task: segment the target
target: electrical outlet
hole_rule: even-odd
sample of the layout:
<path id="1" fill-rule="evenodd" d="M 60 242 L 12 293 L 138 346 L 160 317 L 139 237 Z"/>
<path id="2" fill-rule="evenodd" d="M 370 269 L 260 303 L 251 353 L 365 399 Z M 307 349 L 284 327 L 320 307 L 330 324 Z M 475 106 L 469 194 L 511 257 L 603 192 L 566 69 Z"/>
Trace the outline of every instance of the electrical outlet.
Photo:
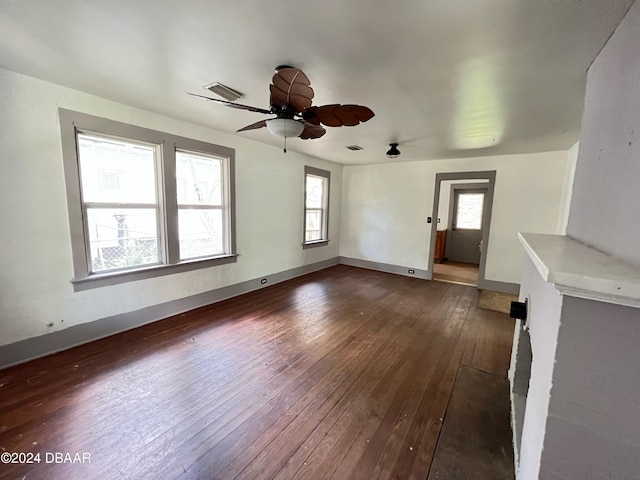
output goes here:
<path id="1" fill-rule="evenodd" d="M 261 284 L 263 285 L 267 283 L 267 279 L 266 278 L 262 278 L 264 279 L 261 279 Z"/>
<path id="2" fill-rule="evenodd" d="M 408 273 L 411 274 L 415 274 L 415 270 L 413 269 L 408 269 Z"/>

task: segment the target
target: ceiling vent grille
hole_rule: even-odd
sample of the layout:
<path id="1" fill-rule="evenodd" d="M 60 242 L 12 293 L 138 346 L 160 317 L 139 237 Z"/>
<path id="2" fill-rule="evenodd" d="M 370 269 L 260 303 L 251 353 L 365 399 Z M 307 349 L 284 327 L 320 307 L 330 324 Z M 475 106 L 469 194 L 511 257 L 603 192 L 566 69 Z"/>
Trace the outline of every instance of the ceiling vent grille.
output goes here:
<path id="1" fill-rule="evenodd" d="M 243 97 L 243 94 L 235 90 L 220 83 L 216 82 L 202 87 L 204 88 L 228 101 L 235 101 Z"/>
<path id="2" fill-rule="evenodd" d="M 355 151 L 363 150 L 363 147 L 362 147 L 358 145 L 350 145 L 345 147 L 350 150 Z"/>

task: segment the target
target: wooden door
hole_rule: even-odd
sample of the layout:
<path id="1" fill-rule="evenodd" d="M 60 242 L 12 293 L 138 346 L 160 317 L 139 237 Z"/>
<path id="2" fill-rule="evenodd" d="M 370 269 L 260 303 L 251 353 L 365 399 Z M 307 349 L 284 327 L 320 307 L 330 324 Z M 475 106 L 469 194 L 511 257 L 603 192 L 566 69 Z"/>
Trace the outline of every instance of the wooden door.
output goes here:
<path id="1" fill-rule="evenodd" d="M 464 190 L 453 190 L 453 215 L 447 241 L 447 257 L 449 261 L 466 263 L 479 264 L 480 260 L 483 223 L 484 197 L 487 189 Z"/>

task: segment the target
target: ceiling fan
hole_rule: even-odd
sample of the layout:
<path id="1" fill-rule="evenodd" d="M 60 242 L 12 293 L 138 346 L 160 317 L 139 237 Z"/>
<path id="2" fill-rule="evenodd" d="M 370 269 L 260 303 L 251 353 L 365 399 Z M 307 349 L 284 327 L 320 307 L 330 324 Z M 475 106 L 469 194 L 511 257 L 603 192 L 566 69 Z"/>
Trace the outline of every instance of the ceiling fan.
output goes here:
<path id="1" fill-rule="evenodd" d="M 270 87 L 270 108 L 266 109 L 245 105 L 191 93 L 191 95 L 228 106 L 228 107 L 260 113 L 276 115 L 275 118 L 263 120 L 241 128 L 236 132 L 258 129 L 266 126 L 272 135 L 285 138 L 292 137 L 298 137 L 304 140 L 322 137 L 327 132 L 322 125 L 331 127 L 354 126 L 367 121 L 374 116 L 373 111 L 367 107 L 358 105 L 340 104 L 332 104 L 320 106 L 312 106 L 314 92 L 310 85 L 309 79 L 300 69 L 284 65 L 276 68 Z"/>

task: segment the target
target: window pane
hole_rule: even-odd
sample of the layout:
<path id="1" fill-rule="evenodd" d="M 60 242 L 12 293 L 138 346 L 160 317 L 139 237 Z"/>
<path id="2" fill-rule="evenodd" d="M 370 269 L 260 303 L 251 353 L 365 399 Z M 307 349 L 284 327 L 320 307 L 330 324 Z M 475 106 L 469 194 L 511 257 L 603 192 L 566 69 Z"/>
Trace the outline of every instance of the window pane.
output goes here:
<path id="1" fill-rule="evenodd" d="M 322 240 L 322 210 L 307 210 L 306 213 L 305 241 L 309 241 Z"/>
<path id="2" fill-rule="evenodd" d="M 219 255 L 224 253 L 224 244 L 222 210 L 218 209 L 205 210 L 199 209 L 179 209 L 179 222 L 180 256 L 181 260 L 192 258 L 207 256 Z"/>
<path id="3" fill-rule="evenodd" d="M 473 229 L 477 230 L 481 229 L 482 223 L 482 215 L 484 194 L 480 193 L 458 194 L 457 212 L 456 223 L 456 228 L 465 229 Z"/>
<path id="4" fill-rule="evenodd" d="M 307 175 L 306 180 L 306 208 L 323 208 L 323 198 L 324 180 L 323 178 L 310 175 Z"/>
<path id="5" fill-rule="evenodd" d="M 192 153 L 176 151 L 176 160 L 177 196 L 178 204 L 214 205 L 218 206 L 222 206 L 222 185 L 221 180 L 222 160 L 215 157 Z"/>
<path id="6" fill-rule="evenodd" d="M 103 209 L 89 208 L 87 211 L 88 229 L 91 257 L 91 270 L 94 272 L 159 263 L 156 209 Z"/>
<path id="7" fill-rule="evenodd" d="M 132 143 L 122 140 L 83 134 L 78 134 L 78 148 L 83 198 L 85 202 L 124 203 L 156 203 L 155 156 L 155 148 L 149 146 Z"/>

